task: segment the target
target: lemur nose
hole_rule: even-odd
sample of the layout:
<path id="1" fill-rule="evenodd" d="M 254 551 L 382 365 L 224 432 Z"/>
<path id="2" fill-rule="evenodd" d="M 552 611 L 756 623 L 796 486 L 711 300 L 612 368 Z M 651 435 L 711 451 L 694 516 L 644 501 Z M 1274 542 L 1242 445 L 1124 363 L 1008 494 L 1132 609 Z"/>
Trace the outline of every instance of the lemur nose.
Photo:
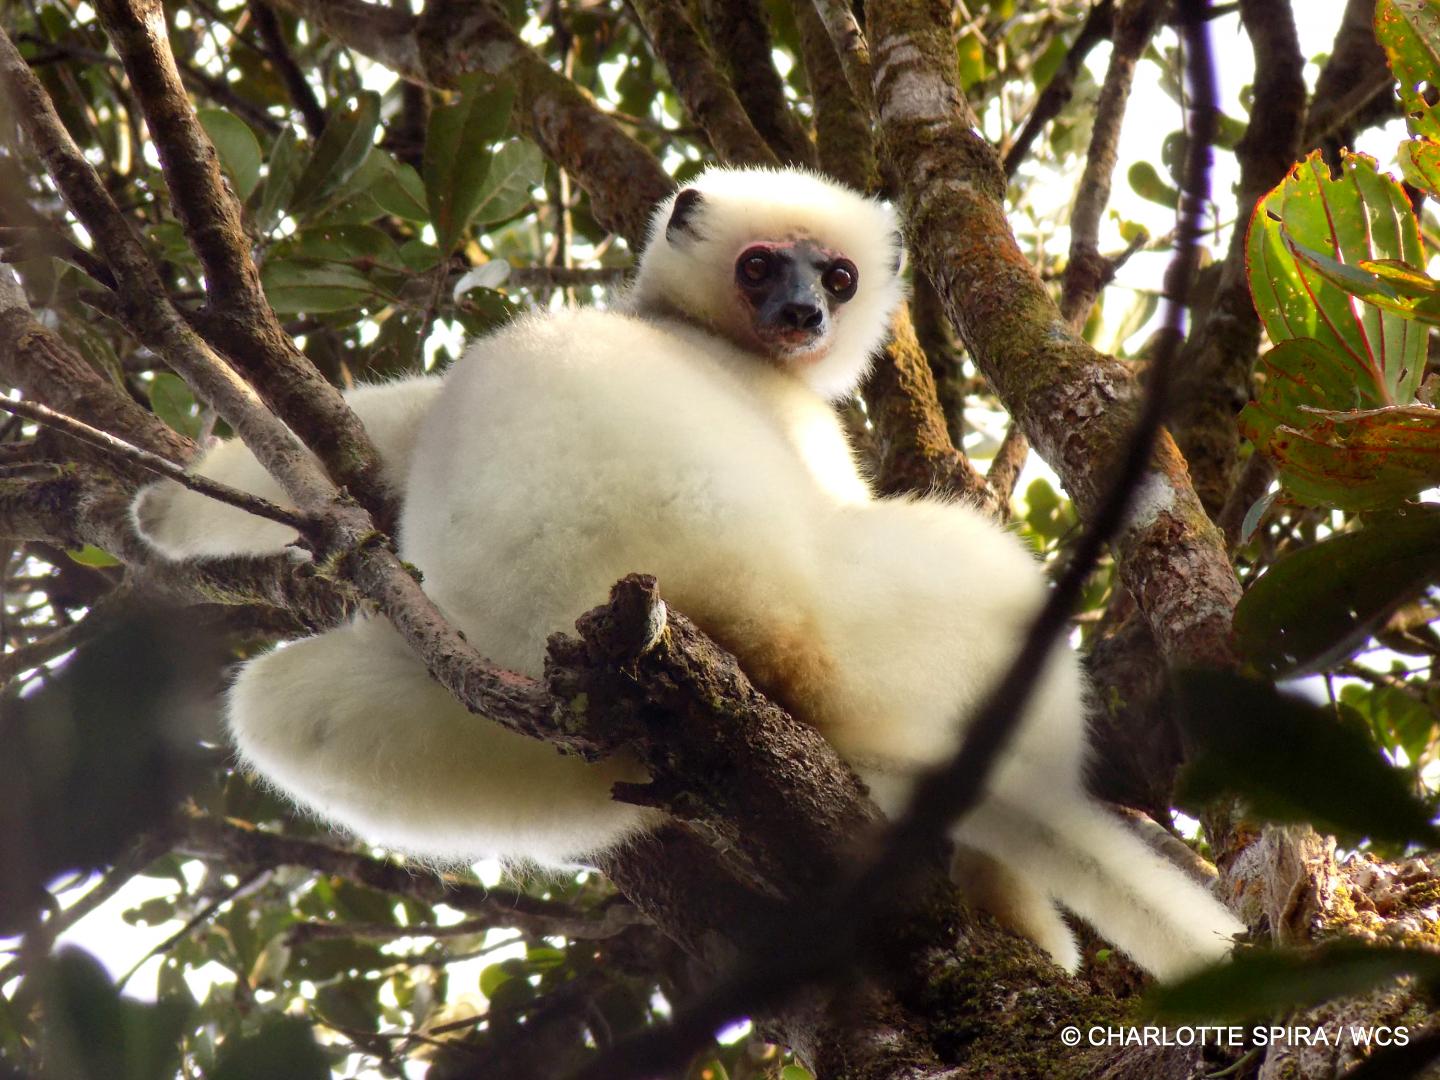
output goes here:
<path id="1" fill-rule="evenodd" d="M 823 313 L 820 307 L 812 303 L 787 303 L 782 308 L 780 313 L 781 321 L 788 327 L 792 329 L 814 330 L 821 326 L 823 319 Z"/>

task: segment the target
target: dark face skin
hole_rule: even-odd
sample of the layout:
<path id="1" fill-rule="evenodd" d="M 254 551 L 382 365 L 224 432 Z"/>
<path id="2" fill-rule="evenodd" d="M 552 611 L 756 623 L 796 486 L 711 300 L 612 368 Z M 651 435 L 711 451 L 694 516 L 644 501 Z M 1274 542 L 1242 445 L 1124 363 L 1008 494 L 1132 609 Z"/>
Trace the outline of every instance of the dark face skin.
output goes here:
<path id="1" fill-rule="evenodd" d="M 858 286 L 858 271 L 852 261 L 807 239 L 757 243 L 746 247 L 736 259 L 734 273 L 737 293 L 749 316 L 750 327 L 762 351 L 781 359 L 819 358 L 824 352 L 837 308 L 853 297 Z"/>

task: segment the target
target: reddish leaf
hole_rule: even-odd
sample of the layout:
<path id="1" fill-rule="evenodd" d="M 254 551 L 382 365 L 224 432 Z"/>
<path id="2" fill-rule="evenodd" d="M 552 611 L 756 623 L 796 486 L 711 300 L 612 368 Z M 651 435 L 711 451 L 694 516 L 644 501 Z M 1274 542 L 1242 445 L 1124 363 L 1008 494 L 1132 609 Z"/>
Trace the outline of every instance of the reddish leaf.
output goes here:
<path id="1" fill-rule="evenodd" d="M 1399 95 L 1412 133 L 1440 139 L 1440 119 L 1425 96 L 1426 89 L 1440 89 L 1440 0 L 1378 0 L 1375 6 L 1374 26 L 1376 38 L 1386 52 L 1390 67 L 1399 81 Z"/>

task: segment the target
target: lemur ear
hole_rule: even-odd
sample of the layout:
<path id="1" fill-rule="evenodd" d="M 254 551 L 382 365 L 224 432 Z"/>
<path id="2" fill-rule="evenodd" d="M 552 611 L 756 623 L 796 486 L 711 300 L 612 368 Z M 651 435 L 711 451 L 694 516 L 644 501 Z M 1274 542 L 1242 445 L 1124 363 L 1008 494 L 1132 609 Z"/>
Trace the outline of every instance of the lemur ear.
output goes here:
<path id="1" fill-rule="evenodd" d="M 904 243 L 903 234 L 897 229 L 893 235 L 892 248 L 893 253 L 891 269 L 892 275 L 899 277 L 907 261 L 907 253 Z"/>
<path id="2" fill-rule="evenodd" d="M 703 196 L 699 190 L 688 188 L 681 191 L 675 198 L 671 215 L 666 227 L 666 240 L 672 242 L 678 241 L 678 234 L 683 233 L 698 238 L 695 217 L 703 202 Z"/>

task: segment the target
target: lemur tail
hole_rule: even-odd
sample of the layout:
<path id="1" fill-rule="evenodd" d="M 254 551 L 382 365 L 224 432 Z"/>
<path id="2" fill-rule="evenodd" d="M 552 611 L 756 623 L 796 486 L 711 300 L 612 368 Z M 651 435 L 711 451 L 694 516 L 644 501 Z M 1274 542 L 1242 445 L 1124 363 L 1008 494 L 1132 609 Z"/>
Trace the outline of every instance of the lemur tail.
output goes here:
<path id="1" fill-rule="evenodd" d="M 1092 924 L 1096 930 L 1163 982 L 1179 978 L 1229 955 L 1233 936 L 1244 929 L 1240 922 L 1202 886 L 1156 853 L 1118 821 L 1081 795 L 1060 803 L 1050 800 L 1031 805 L 992 796 L 960 822 L 956 839 L 1000 858 L 1017 874 Z"/>

